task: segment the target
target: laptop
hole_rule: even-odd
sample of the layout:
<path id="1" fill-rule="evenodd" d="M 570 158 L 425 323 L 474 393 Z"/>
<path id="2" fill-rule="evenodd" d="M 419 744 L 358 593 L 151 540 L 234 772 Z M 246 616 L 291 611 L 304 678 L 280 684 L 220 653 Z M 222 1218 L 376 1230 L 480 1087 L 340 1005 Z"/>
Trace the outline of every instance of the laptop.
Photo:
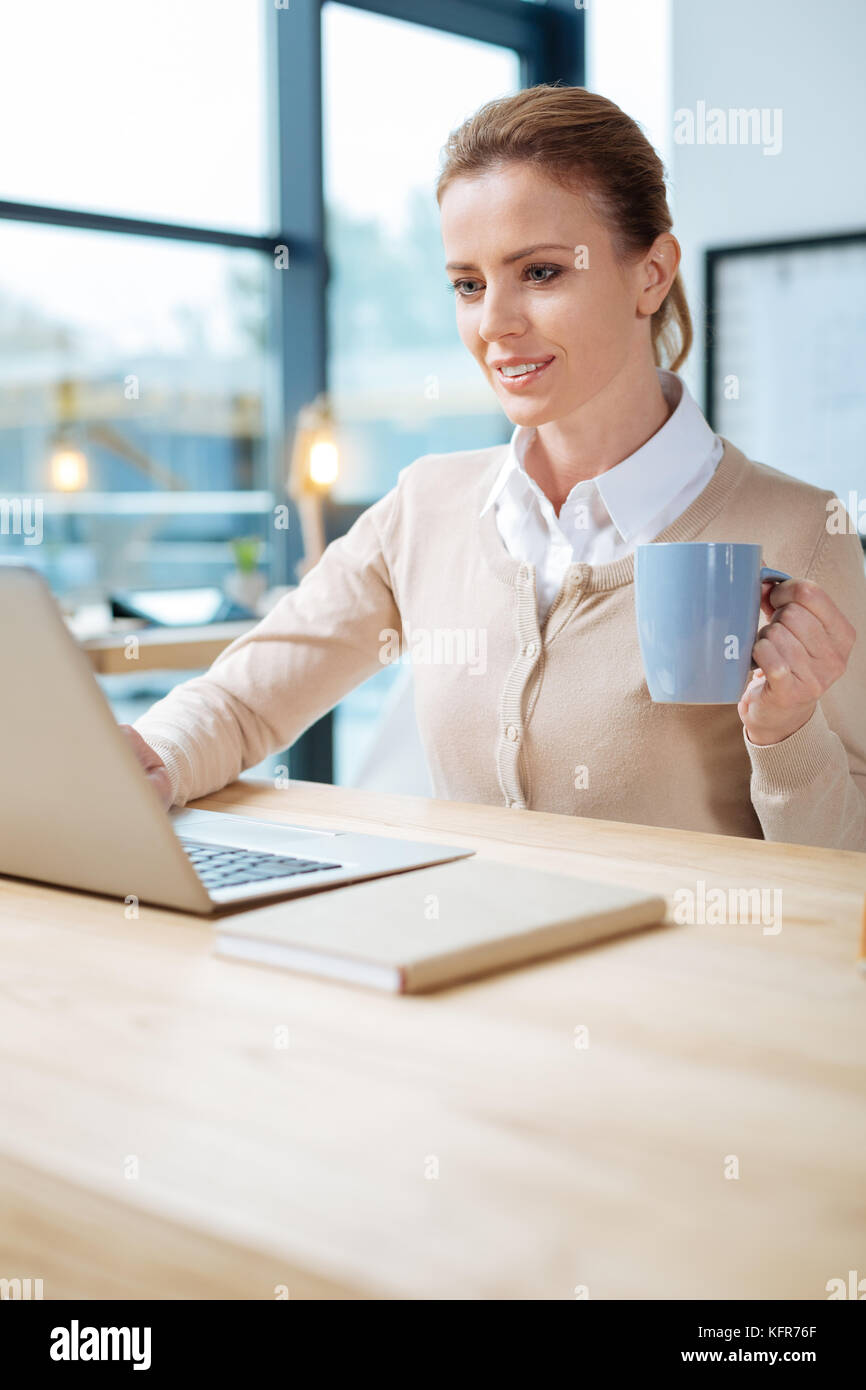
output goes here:
<path id="1" fill-rule="evenodd" d="M 31 567 L 0 565 L 0 874 L 116 897 L 123 904 L 140 901 L 202 915 L 299 895 L 468 857 L 474 850 L 183 808 L 165 811 L 114 717 L 84 652 L 72 636 L 44 578 Z"/>

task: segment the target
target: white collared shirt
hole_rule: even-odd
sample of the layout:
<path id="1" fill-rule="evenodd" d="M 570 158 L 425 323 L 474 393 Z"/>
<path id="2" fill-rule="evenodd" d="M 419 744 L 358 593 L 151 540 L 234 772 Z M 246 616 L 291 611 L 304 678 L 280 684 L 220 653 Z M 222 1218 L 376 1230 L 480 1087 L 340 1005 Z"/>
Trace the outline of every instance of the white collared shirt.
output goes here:
<path id="1" fill-rule="evenodd" d="M 515 425 L 507 455 L 480 514 L 495 504 L 497 528 L 510 555 L 535 566 L 539 624 L 543 623 L 559 591 L 568 566 L 573 563 L 603 564 L 629 554 L 636 545 L 650 541 L 674 521 L 706 487 L 723 453 L 723 442 L 711 429 L 682 378 L 666 369 L 656 368 L 664 396 L 673 411 L 663 426 L 638 450 L 612 468 L 573 486 L 557 517 L 550 499 L 526 472 L 523 460 L 535 428 Z"/>

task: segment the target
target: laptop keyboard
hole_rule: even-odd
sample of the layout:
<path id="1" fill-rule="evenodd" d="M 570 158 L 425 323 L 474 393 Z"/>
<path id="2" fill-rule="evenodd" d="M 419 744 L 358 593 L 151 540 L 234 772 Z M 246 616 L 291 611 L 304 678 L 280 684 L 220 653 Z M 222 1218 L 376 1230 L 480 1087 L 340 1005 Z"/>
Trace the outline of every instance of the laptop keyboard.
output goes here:
<path id="1" fill-rule="evenodd" d="M 339 863 L 308 859 L 215 844 L 211 842 L 201 842 L 179 837 L 182 845 L 203 884 L 208 888 L 220 888 L 342 867 Z"/>

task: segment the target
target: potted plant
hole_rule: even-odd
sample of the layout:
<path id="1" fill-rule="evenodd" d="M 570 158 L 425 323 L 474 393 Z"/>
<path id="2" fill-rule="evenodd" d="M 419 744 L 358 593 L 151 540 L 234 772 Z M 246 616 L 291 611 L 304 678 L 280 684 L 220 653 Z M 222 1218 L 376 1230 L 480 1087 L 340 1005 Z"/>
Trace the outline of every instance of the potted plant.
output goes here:
<path id="1" fill-rule="evenodd" d="M 259 601 L 267 588 L 267 577 L 258 569 L 263 543 L 260 537 L 252 536 L 236 537 L 230 541 L 230 547 L 234 560 L 235 568 L 226 575 L 223 586 L 225 592 L 230 599 L 254 612 Z"/>

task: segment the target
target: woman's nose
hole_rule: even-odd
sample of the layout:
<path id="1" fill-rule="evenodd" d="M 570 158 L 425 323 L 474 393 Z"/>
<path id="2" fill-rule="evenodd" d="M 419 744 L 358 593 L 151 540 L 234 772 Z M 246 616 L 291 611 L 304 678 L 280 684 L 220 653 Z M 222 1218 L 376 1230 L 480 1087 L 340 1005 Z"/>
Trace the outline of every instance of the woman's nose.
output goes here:
<path id="1" fill-rule="evenodd" d="M 519 309 L 513 298 L 504 293 L 491 292 L 489 285 L 485 293 L 479 331 L 480 336 L 489 342 L 494 342 L 504 337 L 525 331 L 526 317 Z"/>

